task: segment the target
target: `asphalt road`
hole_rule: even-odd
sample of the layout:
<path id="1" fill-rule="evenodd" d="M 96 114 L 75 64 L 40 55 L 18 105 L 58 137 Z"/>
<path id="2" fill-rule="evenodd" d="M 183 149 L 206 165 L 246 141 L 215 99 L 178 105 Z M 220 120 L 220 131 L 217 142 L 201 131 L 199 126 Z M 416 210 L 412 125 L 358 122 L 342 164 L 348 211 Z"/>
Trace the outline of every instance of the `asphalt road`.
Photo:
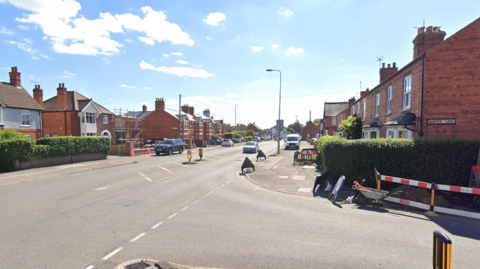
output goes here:
<path id="1" fill-rule="evenodd" d="M 453 268 L 478 268 L 478 259 L 474 252 L 480 247 L 480 229 L 478 224 L 469 221 L 441 218 L 427 218 L 421 214 L 401 212 L 388 212 L 358 208 L 354 206 L 336 206 L 319 198 L 296 197 L 267 190 L 250 183 L 237 173 L 246 155 L 255 158 L 253 154 L 243 154 L 239 145 L 230 148 L 207 149 L 201 162 L 195 152 L 192 162 L 187 165 L 187 154 L 168 156 L 145 156 L 137 163 L 71 174 L 61 173 L 62 169 L 54 167 L 43 173 L 22 171 L 0 175 L 0 226 L 0 268 L 112 268 L 130 259 L 147 258 L 200 267 L 235 268 L 432 268 L 432 235 L 435 230 L 445 231 L 453 241 Z M 276 150 L 276 142 L 260 142 L 261 148 L 268 155 Z M 25 183 L 16 173 L 30 177 Z"/>

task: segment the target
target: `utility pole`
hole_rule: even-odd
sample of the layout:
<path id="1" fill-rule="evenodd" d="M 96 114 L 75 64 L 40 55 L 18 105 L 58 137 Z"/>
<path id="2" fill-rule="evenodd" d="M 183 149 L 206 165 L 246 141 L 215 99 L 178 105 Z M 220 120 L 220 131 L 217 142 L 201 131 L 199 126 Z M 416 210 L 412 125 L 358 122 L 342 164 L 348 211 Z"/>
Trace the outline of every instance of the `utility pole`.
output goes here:
<path id="1" fill-rule="evenodd" d="M 310 141 L 312 138 L 312 126 L 313 122 L 311 120 L 311 110 L 310 113 L 309 119 L 310 127 Z"/>
<path id="2" fill-rule="evenodd" d="M 178 129 L 179 134 L 179 138 L 183 138 L 181 136 L 181 94 L 179 94 L 179 128 L 178 126 L 179 131 Z"/>
<path id="3" fill-rule="evenodd" d="M 235 105 L 235 122 L 234 133 L 234 137 L 236 133 L 236 111 L 237 105 Z M 235 137 L 234 138 L 235 140 Z"/>
<path id="4" fill-rule="evenodd" d="M 295 130 L 297 134 L 299 133 L 298 130 L 298 117 L 299 116 L 295 115 L 296 116 L 295 129 Z"/>

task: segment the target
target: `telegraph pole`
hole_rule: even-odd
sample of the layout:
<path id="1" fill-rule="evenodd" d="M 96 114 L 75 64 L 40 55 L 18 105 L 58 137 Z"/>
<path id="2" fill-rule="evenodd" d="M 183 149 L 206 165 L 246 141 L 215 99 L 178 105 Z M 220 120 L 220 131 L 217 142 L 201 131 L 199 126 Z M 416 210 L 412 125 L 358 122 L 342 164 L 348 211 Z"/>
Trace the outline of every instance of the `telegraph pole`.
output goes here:
<path id="1" fill-rule="evenodd" d="M 181 136 L 181 94 L 179 94 L 179 117 L 178 115 L 179 119 L 179 126 L 178 128 L 179 138 L 183 138 Z"/>

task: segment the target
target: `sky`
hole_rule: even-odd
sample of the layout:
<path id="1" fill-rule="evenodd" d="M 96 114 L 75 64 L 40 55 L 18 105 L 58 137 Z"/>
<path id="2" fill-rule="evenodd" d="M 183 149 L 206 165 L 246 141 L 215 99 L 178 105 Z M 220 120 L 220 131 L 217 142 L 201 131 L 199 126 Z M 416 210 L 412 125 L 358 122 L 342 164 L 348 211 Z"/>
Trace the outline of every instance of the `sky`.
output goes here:
<path id="1" fill-rule="evenodd" d="M 22 86 L 31 94 L 36 84 L 41 84 L 44 100 L 54 97 L 59 83 L 64 83 L 68 91 L 77 91 L 112 111 L 141 110 L 144 103 L 148 110 L 154 110 L 156 98 L 165 98 L 167 108 L 178 109 L 180 95 L 182 104 L 193 106 L 197 114 L 208 108 L 215 119 L 223 119 L 226 124 L 254 123 L 263 128 L 272 128 L 279 116 L 279 98 L 281 85 L 281 117 L 287 126 L 297 120 L 304 124 L 310 119 L 322 118 L 324 102 L 345 102 L 350 98 L 359 95 L 360 89 L 373 88 L 379 83 L 379 56 L 386 64 L 395 62 L 400 69 L 413 59 L 413 41 L 417 32 L 416 26 L 440 26 L 447 34 L 446 39 L 479 17 L 480 1 L 406 0 L 375 1 L 371 0 L 298 0 L 294 1 L 252 0 L 211 1 L 185 0 L 137 1 L 113 0 L 91 1 L 69 0 L 0 0 L 0 81 L 9 81 L 10 68 L 16 65 L 22 77 Z M 279 72 L 266 72 L 266 69 L 281 70 L 281 82 Z"/>

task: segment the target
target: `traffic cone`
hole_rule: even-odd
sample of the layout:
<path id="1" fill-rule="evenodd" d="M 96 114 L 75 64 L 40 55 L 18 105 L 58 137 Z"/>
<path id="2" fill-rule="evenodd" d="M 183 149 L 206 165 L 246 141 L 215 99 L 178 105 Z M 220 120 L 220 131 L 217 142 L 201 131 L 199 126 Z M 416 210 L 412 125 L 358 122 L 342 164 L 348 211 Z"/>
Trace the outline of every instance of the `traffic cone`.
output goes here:
<path id="1" fill-rule="evenodd" d="M 194 144 L 194 149 L 196 149 L 196 144 L 194 142 L 193 146 Z"/>
<path id="2" fill-rule="evenodd" d="M 148 146 L 147 150 L 148 148 L 147 154 L 151 154 L 150 149 Z"/>
<path id="3" fill-rule="evenodd" d="M 131 157 L 134 157 L 134 151 L 131 152 Z"/>

